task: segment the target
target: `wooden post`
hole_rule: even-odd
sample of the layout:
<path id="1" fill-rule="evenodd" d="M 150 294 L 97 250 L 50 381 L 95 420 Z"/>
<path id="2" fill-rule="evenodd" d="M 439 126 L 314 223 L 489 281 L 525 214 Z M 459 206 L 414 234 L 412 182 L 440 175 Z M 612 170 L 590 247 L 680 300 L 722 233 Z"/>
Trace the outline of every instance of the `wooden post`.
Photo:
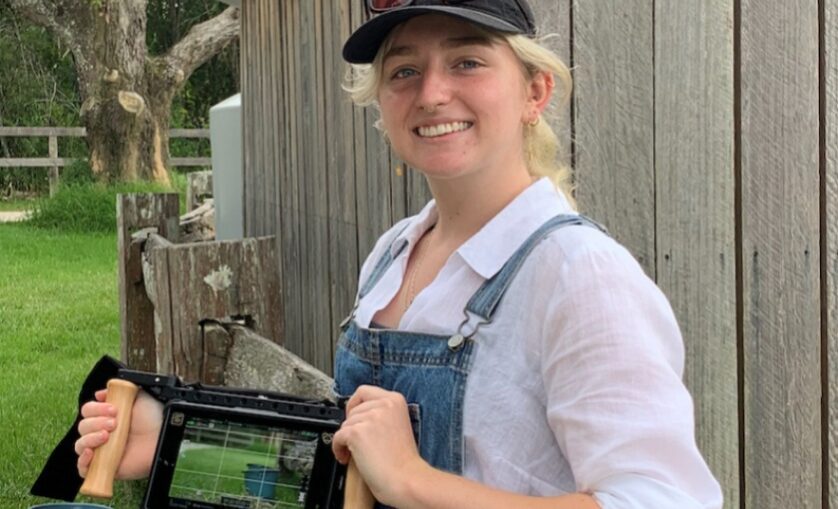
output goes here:
<path id="1" fill-rule="evenodd" d="M 227 349 L 227 341 L 212 324 L 242 321 L 257 333 L 277 343 L 282 343 L 284 329 L 275 237 L 250 238 L 239 241 L 208 242 L 174 245 L 167 245 L 152 235 L 145 247 L 146 260 L 153 268 L 153 276 L 146 279 L 150 294 L 154 296 L 157 325 L 153 332 L 156 336 L 156 362 L 159 372 L 173 372 L 186 380 L 216 383 L 224 368 L 217 361 Z M 154 348 L 152 339 L 147 348 Z"/>
<path id="2" fill-rule="evenodd" d="M 54 165 L 49 168 L 49 191 L 50 197 L 54 196 L 58 189 L 59 181 L 59 167 Z M 53 160 L 58 158 L 58 140 L 56 135 L 49 135 L 49 158 Z"/>
<path id="3" fill-rule="evenodd" d="M 142 269 L 141 259 L 143 239 L 134 240 L 131 235 L 138 230 L 151 227 L 156 228 L 159 234 L 172 240 L 176 240 L 178 229 L 179 200 L 177 194 L 132 194 L 119 196 L 117 202 L 117 211 L 120 317 L 121 327 L 121 358 L 132 368 L 150 371 L 156 371 L 156 354 L 154 323 L 154 308 L 146 292 Z"/>

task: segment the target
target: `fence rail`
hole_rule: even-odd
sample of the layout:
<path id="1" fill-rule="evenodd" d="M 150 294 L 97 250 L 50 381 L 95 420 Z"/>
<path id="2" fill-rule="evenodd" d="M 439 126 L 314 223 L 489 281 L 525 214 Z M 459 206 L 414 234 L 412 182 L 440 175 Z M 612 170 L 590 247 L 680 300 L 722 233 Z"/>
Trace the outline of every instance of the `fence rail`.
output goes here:
<path id="1" fill-rule="evenodd" d="M 26 168 L 49 168 L 50 195 L 53 195 L 58 186 L 60 169 L 74 162 L 76 158 L 63 158 L 58 156 L 58 139 L 86 137 L 86 128 L 82 127 L 0 127 L 0 138 L 7 137 L 47 137 L 49 145 L 47 157 L 35 158 L 0 158 L 0 169 L 13 167 Z M 169 129 L 169 139 L 183 138 L 190 139 L 209 139 L 210 135 L 209 129 Z M 172 157 L 168 160 L 172 166 L 187 166 L 191 167 L 204 166 L 211 166 L 211 157 Z"/>

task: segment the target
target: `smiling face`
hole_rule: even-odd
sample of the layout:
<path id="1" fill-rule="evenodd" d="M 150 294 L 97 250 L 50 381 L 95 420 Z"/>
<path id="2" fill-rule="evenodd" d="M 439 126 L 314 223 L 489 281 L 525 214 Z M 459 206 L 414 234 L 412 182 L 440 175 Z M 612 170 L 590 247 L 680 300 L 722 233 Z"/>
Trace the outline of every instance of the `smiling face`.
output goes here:
<path id="1" fill-rule="evenodd" d="M 451 179 L 478 173 L 495 179 L 526 172 L 523 144 L 523 126 L 540 112 L 541 98 L 532 81 L 525 78 L 522 66 L 510 47 L 502 41 L 493 41 L 473 25 L 449 16 L 423 15 L 411 19 L 394 30 L 384 59 L 378 97 L 384 127 L 395 151 L 405 162 L 421 171 L 430 179 Z"/>

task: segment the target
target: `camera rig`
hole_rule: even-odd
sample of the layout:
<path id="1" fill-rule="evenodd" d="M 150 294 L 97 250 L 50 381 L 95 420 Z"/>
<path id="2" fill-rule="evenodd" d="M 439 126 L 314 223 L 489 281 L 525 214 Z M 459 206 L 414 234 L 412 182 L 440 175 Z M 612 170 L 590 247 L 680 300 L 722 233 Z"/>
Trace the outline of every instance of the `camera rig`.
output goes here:
<path id="1" fill-rule="evenodd" d="M 344 418 L 344 410 L 330 401 L 312 400 L 280 393 L 183 383 L 178 377 L 132 370 L 123 368 L 118 371 L 118 379 L 134 384 L 164 404 L 164 418 L 143 508 L 252 509 L 297 507 L 307 509 L 336 509 L 344 507 L 344 489 L 347 468 L 336 461 L 331 451 L 331 440 Z"/>

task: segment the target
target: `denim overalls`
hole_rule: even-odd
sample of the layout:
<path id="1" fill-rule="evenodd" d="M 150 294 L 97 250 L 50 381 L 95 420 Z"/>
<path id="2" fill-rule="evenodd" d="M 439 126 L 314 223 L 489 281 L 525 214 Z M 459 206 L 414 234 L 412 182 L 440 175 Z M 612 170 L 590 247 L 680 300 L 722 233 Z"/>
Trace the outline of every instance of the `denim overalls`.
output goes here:
<path id="1" fill-rule="evenodd" d="M 396 250 L 386 249 L 359 292 L 355 307 L 341 326 L 342 332 L 336 350 L 334 390 L 339 397 L 351 396 L 359 385 L 370 384 L 401 393 L 408 402 L 415 436 L 421 457 L 436 468 L 458 474 L 463 472 L 463 406 L 467 380 L 476 346 L 475 336 L 481 326 L 489 325 L 506 290 L 531 251 L 549 232 L 566 226 L 579 225 L 605 229 L 584 216 L 562 214 L 548 220 L 523 243 L 495 276 L 485 282 L 469 300 L 464 311 L 464 319 L 455 333 L 448 336 L 359 327 L 354 319 L 359 300 L 369 293 L 407 244 Z"/>

